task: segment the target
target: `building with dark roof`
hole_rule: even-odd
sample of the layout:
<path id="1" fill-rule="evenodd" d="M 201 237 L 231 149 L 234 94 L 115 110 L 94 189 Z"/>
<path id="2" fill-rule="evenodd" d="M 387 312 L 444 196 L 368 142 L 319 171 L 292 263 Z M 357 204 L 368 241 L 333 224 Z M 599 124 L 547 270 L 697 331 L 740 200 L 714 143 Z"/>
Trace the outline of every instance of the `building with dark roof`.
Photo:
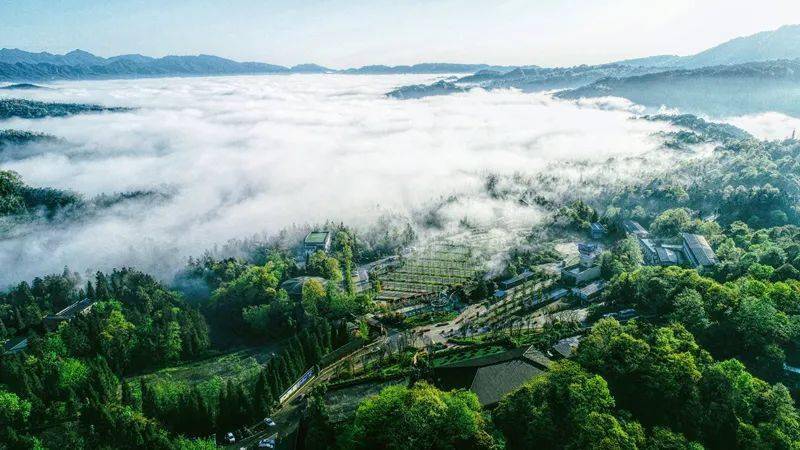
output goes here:
<path id="1" fill-rule="evenodd" d="M 289 296 L 296 299 L 302 298 L 302 291 L 304 284 L 311 280 L 318 280 L 324 287 L 328 281 L 322 277 L 304 276 L 289 279 L 280 284 L 280 288 L 286 291 Z"/>
<path id="2" fill-rule="evenodd" d="M 709 267 L 718 264 L 717 257 L 705 238 L 701 235 L 686 233 L 682 233 L 683 243 L 683 250 L 687 261 L 693 268 L 704 267 Z"/>
<path id="3" fill-rule="evenodd" d="M 582 338 L 581 336 L 573 336 L 562 339 L 553 345 L 553 350 L 556 355 L 564 358 L 568 358 L 572 356 L 578 347 Z"/>
<path id="4" fill-rule="evenodd" d="M 43 319 L 43 324 L 48 330 L 53 331 L 57 329 L 61 322 L 68 322 L 78 315 L 85 315 L 89 313 L 96 302 L 87 298 L 72 304 L 55 314 L 46 315 Z"/>
<path id="5" fill-rule="evenodd" d="M 656 255 L 657 257 L 656 264 L 664 266 L 677 265 L 680 263 L 681 259 L 678 252 L 663 245 L 656 247 Z"/>
<path id="6" fill-rule="evenodd" d="M 590 223 L 590 235 L 592 239 L 601 239 L 606 235 L 607 231 L 606 227 L 602 224 L 598 222 Z"/>
<path id="7" fill-rule="evenodd" d="M 3 345 L 4 354 L 13 354 L 18 353 L 22 351 L 27 348 L 28 344 L 28 337 L 16 337 L 6 340 Z"/>
<path id="8" fill-rule="evenodd" d="M 587 302 L 595 299 L 601 294 L 605 287 L 605 280 L 597 280 L 580 288 L 576 287 L 572 289 L 573 294 L 580 299 L 585 302 Z"/>
<path id="9" fill-rule="evenodd" d="M 526 270 L 516 276 L 511 278 L 500 282 L 499 284 L 502 290 L 507 290 L 517 286 L 533 278 L 535 274 L 528 270 Z"/>
<path id="10" fill-rule="evenodd" d="M 535 365 L 529 363 L 522 360 L 515 359 L 506 362 L 479 368 L 476 372 L 469 389 L 476 394 L 482 406 L 496 405 L 505 395 L 517 389 L 529 380 L 544 373 L 544 371 Z"/>
<path id="11" fill-rule="evenodd" d="M 631 235 L 639 237 L 645 237 L 649 235 L 649 233 L 642 225 L 635 221 L 629 220 L 624 220 L 622 223 L 622 227 L 627 235 Z"/>
<path id="12" fill-rule="evenodd" d="M 545 355 L 532 346 L 525 348 L 516 348 L 501 353 L 475 358 L 446 365 L 434 369 L 437 387 L 444 390 L 459 389 L 469 389 L 477 395 L 482 406 L 489 407 L 496 405 L 503 396 L 517 389 L 529 380 L 544 373 L 553 362 Z"/>

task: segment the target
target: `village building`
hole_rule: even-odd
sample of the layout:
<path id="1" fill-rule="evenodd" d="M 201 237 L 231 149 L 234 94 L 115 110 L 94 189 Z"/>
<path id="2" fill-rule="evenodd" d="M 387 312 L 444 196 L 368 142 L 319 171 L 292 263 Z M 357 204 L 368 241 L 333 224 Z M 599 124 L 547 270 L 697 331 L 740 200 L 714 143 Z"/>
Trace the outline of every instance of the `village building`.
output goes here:
<path id="1" fill-rule="evenodd" d="M 437 387 L 444 390 L 461 389 L 467 388 L 474 392 L 482 406 L 490 408 L 498 404 L 504 395 L 514 391 L 531 379 L 545 373 L 552 363 L 551 359 L 534 347 L 530 346 L 510 350 L 500 353 L 457 362 L 438 367 L 434 371 L 434 376 Z"/>
<path id="2" fill-rule="evenodd" d="M 623 229 L 628 236 L 644 237 L 649 236 L 649 232 L 640 224 L 638 222 L 630 220 L 623 220 L 622 225 Z"/>
<path id="3" fill-rule="evenodd" d="M 604 280 L 596 280 L 582 287 L 576 287 L 572 289 L 572 293 L 583 302 L 589 302 L 597 298 L 601 294 L 604 289 L 606 284 Z"/>
<path id="4" fill-rule="evenodd" d="M 3 344 L 3 354 L 13 354 L 18 353 L 22 351 L 27 348 L 28 344 L 28 337 L 16 337 L 6 340 Z"/>
<path id="5" fill-rule="evenodd" d="M 718 260 L 714 252 L 704 237 L 700 235 L 687 233 L 682 233 L 683 243 L 683 251 L 686 257 L 688 264 L 695 268 L 700 268 L 709 267 L 717 264 Z"/>
<path id="6" fill-rule="evenodd" d="M 595 222 L 590 224 L 590 237 L 593 239 L 602 239 L 607 234 L 607 230 L 605 226 L 599 222 Z"/>
<path id="7" fill-rule="evenodd" d="M 561 270 L 561 278 L 565 283 L 575 285 L 580 285 L 599 278 L 601 274 L 600 266 L 595 263 L 601 252 L 601 247 L 597 244 L 578 244 L 578 248 L 580 257 L 579 263 L 566 267 Z"/>
<path id="8" fill-rule="evenodd" d="M 577 335 L 565 338 L 560 340 L 553 345 L 552 350 L 556 357 L 565 358 L 570 358 L 574 353 L 578 347 L 580 343 L 582 336 Z"/>
<path id="9" fill-rule="evenodd" d="M 78 315 L 85 315 L 89 313 L 96 302 L 87 298 L 70 305 L 55 314 L 46 315 L 43 319 L 43 324 L 47 330 L 55 331 L 62 322 L 68 322 Z"/>
<path id="10" fill-rule="evenodd" d="M 524 283 L 532 278 L 536 275 L 527 269 L 518 275 L 507 280 L 502 281 L 499 283 L 500 289 L 505 291 Z"/>
<path id="11" fill-rule="evenodd" d="M 712 266 L 718 263 L 716 256 L 705 238 L 700 235 L 686 233 L 682 233 L 683 245 L 678 245 L 662 243 L 648 237 L 638 237 L 638 242 L 641 249 L 645 265 L 658 266 L 687 265 L 696 268 L 700 268 Z"/>
<path id="12" fill-rule="evenodd" d="M 316 252 L 317 251 L 322 251 L 328 253 L 330 250 L 332 239 L 332 233 L 328 231 L 311 231 L 305 238 L 303 242 L 303 254 L 307 256 Z"/>
<path id="13" fill-rule="evenodd" d="M 302 276 L 289 279 L 280 284 L 280 288 L 286 291 L 290 298 L 297 299 L 301 299 L 303 286 L 310 280 L 316 280 L 325 286 L 327 282 L 326 278 L 310 276 Z"/>

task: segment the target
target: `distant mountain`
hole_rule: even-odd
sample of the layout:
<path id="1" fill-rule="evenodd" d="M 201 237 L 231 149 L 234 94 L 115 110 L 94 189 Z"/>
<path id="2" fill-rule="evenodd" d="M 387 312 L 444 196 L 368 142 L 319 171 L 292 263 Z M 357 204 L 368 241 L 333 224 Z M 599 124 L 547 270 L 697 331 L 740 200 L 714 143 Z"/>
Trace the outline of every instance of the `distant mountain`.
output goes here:
<path id="1" fill-rule="evenodd" d="M 71 79 L 98 79 L 175 76 L 258 74 L 316 73 L 379 74 L 427 74 L 472 73 L 479 70 L 492 69 L 506 72 L 513 67 L 494 66 L 479 64 L 426 63 L 409 66 L 387 66 L 377 65 L 341 70 L 332 69 L 314 64 L 303 64 L 290 67 L 257 62 L 239 62 L 210 55 L 184 56 L 170 56 L 155 58 L 137 54 L 122 55 L 106 58 L 96 56 L 81 50 L 75 50 L 63 55 L 47 53 L 33 53 L 15 49 L 0 49 L 0 81 L 37 81 Z"/>
<path id="2" fill-rule="evenodd" d="M 34 81 L 68 79 L 90 79 L 171 76 L 224 75 L 266 73 L 289 73 L 290 69 L 282 66 L 253 62 L 238 62 L 210 55 L 184 56 L 168 56 L 161 58 L 152 58 L 141 55 L 124 55 L 107 58 L 98 57 L 84 51 L 76 50 L 64 55 L 54 55 L 47 53 L 30 53 L 17 50 L 1 49 L 0 54 L 0 80 L 13 81 Z"/>
<path id="3" fill-rule="evenodd" d="M 459 86 L 451 82 L 441 80 L 437 82 L 429 85 L 424 84 L 404 86 L 396 89 L 386 94 L 387 96 L 399 99 L 408 99 L 425 97 L 437 95 L 444 95 L 467 91 L 467 89 Z"/>
<path id="4" fill-rule="evenodd" d="M 107 107 L 90 104 L 56 103 L 49 103 L 19 99 L 0 99 L 0 120 L 8 119 L 14 117 L 26 119 L 36 119 L 48 117 L 61 117 L 84 113 L 101 112 L 118 112 L 129 111 L 131 108 Z"/>
<path id="5" fill-rule="evenodd" d="M 776 30 L 762 32 L 749 36 L 734 39 L 694 55 L 681 58 L 679 66 L 687 68 L 696 68 L 708 66 L 737 64 L 785 59 L 791 59 L 800 58 L 800 25 L 787 25 Z"/>
<path id="6" fill-rule="evenodd" d="M 675 55 L 657 55 L 654 56 L 630 59 L 615 62 L 615 64 L 630 66 L 645 67 L 679 67 L 682 57 Z"/>
<path id="7" fill-rule="evenodd" d="M 0 89 L 5 90 L 32 90 L 49 89 L 44 87 L 33 84 L 27 83 L 19 83 L 17 84 L 13 84 L 2 86 L 0 86 Z"/>
<path id="8" fill-rule="evenodd" d="M 683 112 L 721 117 L 770 111 L 775 111 L 800 117 L 800 59 L 706 67 L 695 69 L 683 69 L 619 78 L 606 78 L 582 87 L 555 93 L 557 97 L 571 99 L 594 97 L 614 96 L 626 98 L 637 104 L 656 109 L 662 106 L 679 109 Z"/>
<path id="9" fill-rule="evenodd" d="M 442 63 L 420 63 L 422 64 L 393 66 L 379 65 L 369 65 L 358 68 L 346 69 L 340 72 L 351 74 L 440 74 L 463 73 L 473 73 L 482 70 L 490 70 L 506 71 L 511 70 L 515 67 L 499 66 L 493 66 L 486 64 L 464 64 Z"/>
<path id="10" fill-rule="evenodd" d="M 37 142 L 58 142 L 57 138 L 51 135 L 40 133 L 27 131 L 8 129 L 0 130 L 0 150 L 7 146 L 22 145 Z"/>
<path id="11" fill-rule="evenodd" d="M 584 86 L 598 80 L 610 77 L 622 77 L 656 72 L 664 69 L 657 67 L 646 67 L 618 64 L 590 66 L 585 65 L 565 68 L 545 68 L 534 66 L 528 66 L 505 71 L 486 69 L 479 71 L 472 75 L 465 76 L 443 85 L 441 81 L 428 85 L 416 85 L 400 87 L 388 93 L 389 96 L 401 99 L 414 98 L 458 92 L 462 92 L 476 87 L 489 90 L 514 88 L 527 92 L 535 92 L 559 89 L 567 89 Z"/>
<path id="12" fill-rule="evenodd" d="M 299 65 L 295 65 L 288 70 L 293 73 L 331 73 L 336 71 L 329 68 L 314 64 L 301 64 Z"/>

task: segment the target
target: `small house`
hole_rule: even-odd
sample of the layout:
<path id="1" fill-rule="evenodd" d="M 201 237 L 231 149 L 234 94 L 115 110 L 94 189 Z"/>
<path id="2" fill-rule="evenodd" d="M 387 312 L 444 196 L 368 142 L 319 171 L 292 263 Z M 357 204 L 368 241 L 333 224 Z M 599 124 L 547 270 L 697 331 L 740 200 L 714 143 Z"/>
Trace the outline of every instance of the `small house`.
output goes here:
<path id="1" fill-rule="evenodd" d="M 69 322 L 78 315 L 85 315 L 89 313 L 96 302 L 87 298 L 70 305 L 55 314 L 49 314 L 43 318 L 43 324 L 47 330 L 53 331 L 57 329 L 61 322 Z"/>
<path id="2" fill-rule="evenodd" d="M 590 237 L 593 239 L 601 239 L 606 236 L 607 231 L 606 227 L 602 224 L 598 222 L 590 223 Z"/>
<path id="3" fill-rule="evenodd" d="M 3 345 L 4 350 L 4 354 L 15 354 L 20 352 L 27 348 L 28 344 L 28 337 L 16 337 L 5 341 Z"/>
<path id="4" fill-rule="evenodd" d="M 323 251 L 328 253 L 330 250 L 332 239 L 332 233 L 328 231 L 311 231 L 305 238 L 303 242 L 303 253 L 307 256 L 316 252 L 317 251 Z"/>
<path id="5" fill-rule="evenodd" d="M 629 220 L 623 220 L 622 225 L 623 229 L 628 236 L 643 237 L 649 236 L 649 232 L 639 223 L 635 221 Z"/>
<path id="6" fill-rule="evenodd" d="M 519 285 L 524 283 L 529 280 L 533 278 L 535 274 L 529 270 L 525 270 L 525 271 L 518 275 L 507 280 L 502 281 L 499 283 L 502 290 L 508 290 Z"/>
<path id="7" fill-rule="evenodd" d="M 714 252 L 704 237 L 700 235 L 687 233 L 682 233 L 683 243 L 683 251 L 689 264 L 695 268 L 700 268 L 709 267 L 717 264 L 718 260 Z"/>
<path id="8" fill-rule="evenodd" d="M 576 287 L 572 289 L 573 294 L 581 300 L 585 302 L 591 301 L 595 299 L 601 294 L 605 287 L 605 282 L 602 280 L 597 280 L 580 288 Z"/>

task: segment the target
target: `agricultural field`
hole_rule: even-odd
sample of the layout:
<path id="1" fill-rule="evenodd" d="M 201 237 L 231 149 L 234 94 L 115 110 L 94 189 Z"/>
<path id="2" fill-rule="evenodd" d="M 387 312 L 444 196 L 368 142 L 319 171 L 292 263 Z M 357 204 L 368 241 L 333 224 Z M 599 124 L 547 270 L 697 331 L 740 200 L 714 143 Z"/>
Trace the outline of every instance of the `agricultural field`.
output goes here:
<path id="1" fill-rule="evenodd" d="M 440 242 L 428 246 L 413 253 L 405 260 L 401 266 L 380 276 L 382 290 L 375 300 L 386 302 L 393 306 L 399 306 L 407 303 L 433 299 L 444 289 L 469 283 L 473 278 L 476 272 L 476 265 L 472 256 L 472 252 L 468 246 L 445 242 Z"/>
<path id="2" fill-rule="evenodd" d="M 212 356 L 208 358 L 158 370 L 150 373 L 134 377 L 134 381 L 140 378 L 157 379 L 164 379 L 192 383 L 197 383 L 217 377 L 223 379 L 244 377 L 249 374 L 256 374 L 262 365 L 280 350 L 280 344 L 254 347 L 220 355 Z"/>
<path id="3" fill-rule="evenodd" d="M 406 385 L 409 380 L 401 378 L 382 382 L 374 382 L 359 384 L 328 391 L 326 394 L 326 402 L 330 419 L 334 423 L 345 420 L 353 414 L 360 402 L 369 397 L 380 393 L 384 388 L 399 384 Z"/>

